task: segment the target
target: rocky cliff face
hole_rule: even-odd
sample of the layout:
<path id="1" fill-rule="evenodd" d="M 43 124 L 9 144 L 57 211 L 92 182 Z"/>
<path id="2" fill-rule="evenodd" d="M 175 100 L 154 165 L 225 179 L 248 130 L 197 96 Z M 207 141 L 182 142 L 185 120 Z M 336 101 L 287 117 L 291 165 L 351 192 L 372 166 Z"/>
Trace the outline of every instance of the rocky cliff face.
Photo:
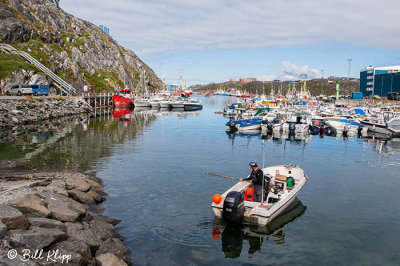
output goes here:
<path id="1" fill-rule="evenodd" d="M 163 85 L 161 81 L 152 70 L 131 51 L 120 46 L 108 35 L 92 23 L 77 18 L 63 11 L 49 1 L 37 0 L 0 0 L 0 40 L 13 46 L 18 49 L 26 51 L 76 88 L 80 93 L 84 84 L 89 84 L 98 91 L 113 90 L 118 90 L 125 87 L 134 88 L 140 83 L 140 75 L 144 72 L 144 77 L 149 90 L 153 91 L 161 89 Z"/>

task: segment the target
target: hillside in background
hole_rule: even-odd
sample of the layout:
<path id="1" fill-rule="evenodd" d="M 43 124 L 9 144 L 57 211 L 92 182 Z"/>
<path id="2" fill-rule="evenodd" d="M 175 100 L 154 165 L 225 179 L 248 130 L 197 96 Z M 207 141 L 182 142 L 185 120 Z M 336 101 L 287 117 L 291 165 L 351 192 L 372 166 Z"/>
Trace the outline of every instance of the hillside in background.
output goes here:
<path id="1" fill-rule="evenodd" d="M 278 89 L 281 89 L 281 94 L 285 95 L 289 89 L 293 91 L 293 83 L 295 86 L 298 93 L 304 85 L 303 81 L 289 82 L 284 82 L 268 81 L 264 82 L 258 81 L 253 82 L 233 82 L 215 83 L 204 85 L 200 85 L 192 86 L 192 89 L 199 90 L 217 90 L 221 89 L 226 91 L 231 88 L 236 88 L 242 91 L 257 94 L 265 93 L 263 94 L 270 94 L 273 88 L 275 93 L 277 93 Z M 322 80 L 320 79 L 315 79 L 313 80 L 309 80 L 305 83 L 307 88 L 313 96 L 322 95 L 327 95 L 327 96 L 336 94 L 336 88 L 334 84 L 329 84 L 327 79 Z M 331 80 L 334 80 L 340 83 L 340 95 L 350 95 L 352 92 L 359 91 L 359 80 L 349 80 L 340 78 L 336 78 Z"/>
<path id="2" fill-rule="evenodd" d="M 125 87 L 135 88 L 140 81 L 140 74 L 144 73 L 144 78 L 149 90 L 154 91 L 161 89 L 163 84 L 153 71 L 132 51 L 121 46 L 97 26 L 91 23 L 72 16 L 48 1 L 38 0 L 0 0 L 0 40 L 28 53 L 77 89 L 78 93 L 82 91 L 83 85 L 88 84 L 98 92 L 118 90 Z M 9 57 L 1 55 L 0 60 L 0 85 L 2 89 L 14 84 L 22 84 L 32 82 L 51 82 L 47 77 L 14 56 Z M 18 66 L 11 63 L 18 61 Z"/>

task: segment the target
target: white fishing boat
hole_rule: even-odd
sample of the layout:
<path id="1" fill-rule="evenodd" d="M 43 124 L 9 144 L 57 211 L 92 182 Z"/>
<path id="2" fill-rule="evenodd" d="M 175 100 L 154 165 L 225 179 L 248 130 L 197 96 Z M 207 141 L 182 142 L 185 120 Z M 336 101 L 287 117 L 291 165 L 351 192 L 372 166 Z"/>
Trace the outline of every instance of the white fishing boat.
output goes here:
<path id="1" fill-rule="evenodd" d="M 388 128 L 391 133 L 393 137 L 400 137 L 400 117 L 396 117 L 391 119 L 387 122 Z"/>
<path id="2" fill-rule="evenodd" d="M 161 99 L 157 98 L 154 98 L 149 100 L 151 107 L 152 108 L 159 108 L 161 107 L 160 104 Z"/>
<path id="3" fill-rule="evenodd" d="M 151 105 L 149 99 L 143 98 L 139 98 L 141 99 L 136 99 L 134 102 L 135 109 L 137 107 L 151 107 Z"/>
<path id="4" fill-rule="evenodd" d="M 191 98 L 184 102 L 184 109 L 187 110 L 198 110 L 203 108 L 202 101 L 196 98 Z"/>
<path id="5" fill-rule="evenodd" d="M 180 98 L 174 99 L 176 100 L 171 100 L 170 103 L 171 107 L 175 109 L 184 109 L 185 104 L 185 100 L 184 99 L 179 97 Z"/>
<path id="6" fill-rule="evenodd" d="M 271 178 L 270 186 L 271 190 L 267 195 L 264 195 L 265 200 L 262 202 L 256 202 L 245 200 L 248 190 L 252 185 L 246 181 L 239 182 L 224 193 L 219 197 L 212 197 L 220 200 L 214 200 L 211 206 L 216 216 L 224 219 L 227 224 L 240 224 L 242 221 L 257 224 L 266 225 L 281 213 L 294 201 L 297 195 L 307 181 L 308 177 L 301 168 L 291 165 L 281 165 L 279 166 L 273 166 L 262 169 L 265 176 Z"/>
<path id="7" fill-rule="evenodd" d="M 370 116 L 363 119 L 360 123 L 368 128 L 368 131 L 380 133 L 389 135 L 393 135 L 396 136 L 396 129 L 399 133 L 400 131 L 400 118 L 396 118 L 396 113 L 392 112 L 384 112 L 380 113 L 375 113 Z M 396 124 L 398 124 L 397 129 L 396 128 Z"/>
<path id="8" fill-rule="evenodd" d="M 295 124 L 295 134 L 305 134 L 309 132 L 310 130 L 310 124 L 308 123 L 297 123 L 299 124 Z"/>
<path id="9" fill-rule="evenodd" d="M 337 135 L 341 135 L 346 132 L 349 136 L 354 136 L 358 134 L 358 131 L 361 125 L 360 124 L 342 117 L 328 117 L 325 119 L 325 123 L 332 128 L 332 129 Z"/>
<path id="10" fill-rule="evenodd" d="M 163 109 L 170 108 L 171 108 L 171 101 L 169 100 L 163 100 L 159 102 L 160 106 L 160 108 L 165 108 Z"/>

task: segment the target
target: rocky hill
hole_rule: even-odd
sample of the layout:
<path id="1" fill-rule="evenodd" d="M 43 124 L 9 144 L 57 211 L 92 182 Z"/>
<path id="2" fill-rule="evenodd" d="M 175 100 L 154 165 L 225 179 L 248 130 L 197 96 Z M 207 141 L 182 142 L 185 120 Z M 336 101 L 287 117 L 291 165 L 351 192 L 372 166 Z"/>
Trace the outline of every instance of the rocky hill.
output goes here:
<path id="1" fill-rule="evenodd" d="M 94 24 L 75 17 L 67 13 L 49 1 L 39 0 L 0 0 L 0 40 L 28 53 L 76 88 L 78 92 L 82 92 L 83 85 L 87 84 L 99 91 L 107 91 L 118 90 L 125 87 L 135 88 L 140 81 L 140 74 L 144 73 L 145 81 L 150 91 L 160 90 L 163 86 L 162 81 L 157 77 L 153 70 L 146 65 L 134 52 L 121 46 L 107 34 Z M 52 82 L 35 69 L 22 64 L 16 66 L 13 62 L 18 61 L 18 58 L 0 56 L 0 88 L 5 88 L 14 84 L 23 84 L 29 82 Z"/>
<path id="2" fill-rule="evenodd" d="M 216 83 L 205 85 L 200 85 L 192 87 L 192 89 L 199 90 L 216 90 L 220 89 L 227 90 L 231 88 L 235 88 L 251 93 L 259 94 L 264 92 L 266 94 L 270 94 L 272 88 L 276 94 L 281 87 L 282 94 L 285 95 L 289 89 L 293 90 L 293 81 L 282 82 L 284 83 L 269 81 L 265 82 L 257 81 L 254 82 L 234 82 Z M 305 83 L 307 88 L 313 96 L 323 95 L 327 95 L 327 96 L 336 94 L 336 89 L 335 85 L 328 83 L 328 80 L 315 79 L 313 80 L 309 80 Z M 356 80 L 350 80 L 339 78 L 334 80 L 340 83 L 340 95 L 348 95 L 352 92 L 359 91 L 359 82 Z M 295 82 L 296 91 L 300 91 L 304 84 L 303 81 Z"/>

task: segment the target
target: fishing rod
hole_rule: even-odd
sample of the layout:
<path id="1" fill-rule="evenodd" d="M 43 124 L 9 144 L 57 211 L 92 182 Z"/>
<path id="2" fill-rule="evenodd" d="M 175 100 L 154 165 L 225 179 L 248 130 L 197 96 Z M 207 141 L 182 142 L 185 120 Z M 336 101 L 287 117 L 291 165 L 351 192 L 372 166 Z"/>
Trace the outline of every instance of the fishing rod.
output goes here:
<path id="1" fill-rule="evenodd" d="M 206 172 L 207 175 L 212 175 L 216 176 L 230 179 L 234 180 L 238 180 L 238 181 L 242 180 L 240 178 L 236 178 L 223 175 L 212 173 Z"/>

